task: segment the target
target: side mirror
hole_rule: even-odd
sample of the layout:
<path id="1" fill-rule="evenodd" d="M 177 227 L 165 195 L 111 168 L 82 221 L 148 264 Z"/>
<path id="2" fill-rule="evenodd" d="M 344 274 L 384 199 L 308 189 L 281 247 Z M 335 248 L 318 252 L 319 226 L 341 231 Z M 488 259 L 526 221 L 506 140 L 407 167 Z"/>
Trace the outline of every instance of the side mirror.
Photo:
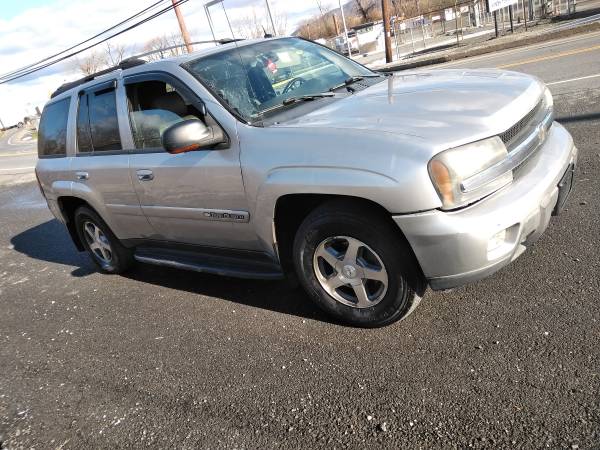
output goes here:
<path id="1" fill-rule="evenodd" d="M 183 153 L 198 150 L 216 145 L 224 142 L 224 138 L 222 130 L 217 126 L 208 126 L 198 119 L 192 119 L 176 123 L 164 131 L 162 137 L 162 145 L 168 153 L 175 154 Z"/>

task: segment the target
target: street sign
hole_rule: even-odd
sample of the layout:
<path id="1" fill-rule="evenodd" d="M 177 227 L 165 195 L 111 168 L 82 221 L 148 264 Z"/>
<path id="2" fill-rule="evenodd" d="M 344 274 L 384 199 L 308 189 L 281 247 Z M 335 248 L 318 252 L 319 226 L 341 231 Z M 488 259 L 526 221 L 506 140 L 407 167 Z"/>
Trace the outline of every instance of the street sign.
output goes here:
<path id="1" fill-rule="evenodd" d="M 487 0 L 488 12 L 493 12 L 500 9 L 507 7 L 514 4 L 517 4 L 518 0 Z"/>

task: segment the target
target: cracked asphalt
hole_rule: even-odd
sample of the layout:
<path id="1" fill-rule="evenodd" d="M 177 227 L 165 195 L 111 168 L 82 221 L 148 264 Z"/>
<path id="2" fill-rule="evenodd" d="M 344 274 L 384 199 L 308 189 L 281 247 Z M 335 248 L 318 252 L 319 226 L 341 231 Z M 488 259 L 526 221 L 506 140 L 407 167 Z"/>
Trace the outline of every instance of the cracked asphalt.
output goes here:
<path id="1" fill-rule="evenodd" d="M 96 274 L 86 255 L 77 253 L 64 228 L 52 218 L 34 182 L 0 186 L 0 447 L 5 448 L 273 448 L 600 448 L 600 232 L 600 77 L 553 84 L 557 116 L 573 135 L 580 152 L 576 183 L 566 211 L 554 220 L 545 235 L 518 260 L 489 279 L 446 293 L 428 292 L 417 311 L 405 321 L 377 330 L 355 329 L 332 323 L 312 306 L 304 294 L 281 283 L 238 280 L 140 265 L 127 277 Z M 525 61 L 510 69 L 528 71 L 551 83 L 600 73 L 600 50 L 573 52 L 598 45 L 598 34 L 584 39 L 508 52 L 499 61 L 478 57 L 455 66 L 481 67 Z M 531 64 L 529 58 L 551 57 Z"/>

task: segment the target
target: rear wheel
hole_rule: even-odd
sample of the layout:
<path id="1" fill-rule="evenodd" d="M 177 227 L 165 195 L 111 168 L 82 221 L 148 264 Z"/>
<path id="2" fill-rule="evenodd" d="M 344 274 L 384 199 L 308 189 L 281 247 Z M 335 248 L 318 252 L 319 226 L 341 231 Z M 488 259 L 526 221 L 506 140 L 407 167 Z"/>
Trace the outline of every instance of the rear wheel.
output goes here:
<path id="1" fill-rule="evenodd" d="M 77 232 L 81 242 L 95 264 L 105 273 L 122 273 L 129 269 L 133 263 L 133 252 L 122 245 L 103 220 L 92 210 L 86 207 L 80 207 L 76 211 L 74 216 Z"/>
<path id="2" fill-rule="evenodd" d="M 356 326 L 375 327 L 386 325 L 405 317 L 413 311 L 420 301 L 425 284 L 416 260 L 408 244 L 390 222 L 376 210 L 344 201 L 336 201 L 324 204 L 312 212 L 301 224 L 294 242 L 294 260 L 297 273 L 304 287 L 316 304 L 336 319 Z"/>

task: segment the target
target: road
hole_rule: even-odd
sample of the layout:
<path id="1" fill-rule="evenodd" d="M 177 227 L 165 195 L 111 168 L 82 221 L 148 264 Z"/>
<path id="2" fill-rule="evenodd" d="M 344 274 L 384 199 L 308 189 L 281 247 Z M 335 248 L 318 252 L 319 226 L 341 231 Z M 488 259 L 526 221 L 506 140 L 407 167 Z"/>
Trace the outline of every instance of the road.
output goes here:
<path id="1" fill-rule="evenodd" d="M 555 93 L 556 115 L 569 128 L 581 152 L 576 184 L 566 212 L 554 220 L 542 239 L 511 265 L 487 280 L 447 293 L 428 292 L 418 310 L 405 321 L 377 330 L 355 329 L 332 323 L 309 303 L 305 295 L 280 283 L 236 280 L 140 265 L 128 276 L 98 275 L 84 255 L 76 253 L 64 229 L 49 214 L 34 182 L 0 188 L 0 439 L 7 448 L 112 448 L 140 446 L 188 448 L 567 448 L 598 448 L 600 440 L 600 252 L 600 176 L 600 34 L 596 34 L 459 62 L 453 67 L 495 67 L 502 65 L 541 76 Z"/>
<path id="2" fill-rule="evenodd" d="M 0 136 L 0 179 L 9 175 L 22 174 L 29 174 L 33 172 L 37 159 L 37 141 L 32 138 L 30 131 L 22 129 L 10 129 Z"/>

